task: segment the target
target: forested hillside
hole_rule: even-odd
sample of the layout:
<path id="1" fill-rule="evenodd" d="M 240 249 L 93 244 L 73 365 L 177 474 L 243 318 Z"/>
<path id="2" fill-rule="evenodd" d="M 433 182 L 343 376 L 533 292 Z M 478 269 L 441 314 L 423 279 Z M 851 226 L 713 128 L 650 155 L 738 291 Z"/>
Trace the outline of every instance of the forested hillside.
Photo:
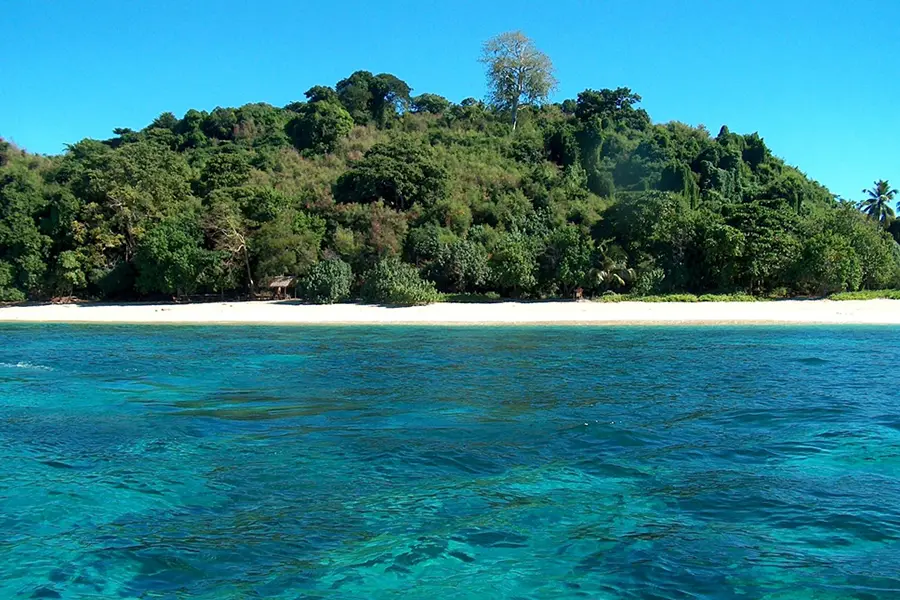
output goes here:
<path id="1" fill-rule="evenodd" d="M 297 276 L 299 295 L 319 303 L 354 298 L 388 302 L 426 302 L 436 293 L 495 293 L 511 297 L 570 297 L 578 286 L 586 293 L 745 292 L 760 295 L 824 294 L 836 291 L 896 287 L 900 281 L 900 252 L 888 229 L 890 214 L 867 216 L 853 203 L 837 201 L 829 191 L 771 153 L 759 135 L 652 121 L 631 89 L 589 89 L 561 103 L 542 102 L 553 80 L 536 92 L 493 88 L 489 102 L 468 99 L 456 104 L 434 94 L 414 94 L 410 84 L 393 75 L 358 71 L 335 84 L 297 92 L 306 99 L 279 108 L 264 103 L 162 114 L 141 130 L 117 129 L 110 140 L 84 139 L 53 158 L 26 154 L 7 142 L 0 143 L 0 301 L 58 297 L 111 298 L 209 293 L 250 296 L 275 276 Z M 498 63 L 485 47 L 489 81 L 497 82 Z"/>

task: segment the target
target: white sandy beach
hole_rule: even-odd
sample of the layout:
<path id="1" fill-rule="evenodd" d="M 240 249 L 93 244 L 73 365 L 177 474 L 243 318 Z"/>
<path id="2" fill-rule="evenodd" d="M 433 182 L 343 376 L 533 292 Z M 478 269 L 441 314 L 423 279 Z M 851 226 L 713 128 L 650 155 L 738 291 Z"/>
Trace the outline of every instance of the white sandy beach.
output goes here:
<path id="1" fill-rule="evenodd" d="M 900 300 L 831 301 L 827 300 L 789 300 L 772 302 L 668 303 L 523 302 L 473 303 L 445 303 L 413 307 L 390 307 L 354 304 L 322 305 L 307 305 L 291 302 L 228 302 L 181 304 L 108 304 L 30 305 L 0 307 L 0 322 L 69 323 L 298 324 L 667 324 L 900 324 Z"/>

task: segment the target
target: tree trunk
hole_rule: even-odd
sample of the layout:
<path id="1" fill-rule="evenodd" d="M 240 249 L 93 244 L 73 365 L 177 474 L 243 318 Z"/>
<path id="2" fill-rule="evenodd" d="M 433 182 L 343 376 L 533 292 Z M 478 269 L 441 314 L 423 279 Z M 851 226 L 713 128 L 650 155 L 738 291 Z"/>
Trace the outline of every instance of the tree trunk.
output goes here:
<path id="1" fill-rule="evenodd" d="M 246 271 L 248 279 L 248 291 L 250 299 L 252 299 L 254 295 L 254 283 L 251 270 L 249 259 L 249 255 L 247 247 L 245 242 L 243 249 L 244 259 Z"/>
<path id="2" fill-rule="evenodd" d="M 516 131 L 518 116 L 519 102 L 517 98 L 513 103 L 512 110 L 512 131 L 514 132 Z"/>

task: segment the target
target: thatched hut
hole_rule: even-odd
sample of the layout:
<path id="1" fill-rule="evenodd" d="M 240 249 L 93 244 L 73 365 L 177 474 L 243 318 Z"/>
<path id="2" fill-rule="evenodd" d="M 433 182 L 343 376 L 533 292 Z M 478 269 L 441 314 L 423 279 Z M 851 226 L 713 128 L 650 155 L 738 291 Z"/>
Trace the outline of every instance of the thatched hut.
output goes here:
<path id="1" fill-rule="evenodd" d="M 275 299 L 283 299 L 288 297 L 288 291 L 294 288 L 296 284 L 296 278 L 285 275 L 276 277 L 269 280 L 268 287 L 272 292 Z"/>

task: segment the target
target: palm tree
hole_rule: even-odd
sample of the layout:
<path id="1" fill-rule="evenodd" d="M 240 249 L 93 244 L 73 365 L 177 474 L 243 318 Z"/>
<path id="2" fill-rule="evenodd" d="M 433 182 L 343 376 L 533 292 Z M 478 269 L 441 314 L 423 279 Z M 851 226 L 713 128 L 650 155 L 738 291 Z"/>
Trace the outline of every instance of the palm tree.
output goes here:
<path id="1" fill-rule="evenodd" d="M 869 197 L 859 203 L 859 208 L 870 217 L 877 220 L 887 226 L 895 217 L 895 213 L 891 205 L 898 190 L 891 188 L 887 180 L 880 180 L 875 182 L 873 188 L 869 189 L 863 190 Z"/>
<path id="2" fill-rule="evenodd" d="M 588 284 L 593 289 L 599 289 L 605 291 L 611 291 L 616 288 L 623 287 L 635 278 L 635 270 L 627 266 L 627 255 L 621 247 L 611 244 L 611 240 L 602 240 L 598 245 L 599 264 L 594 268 L 590 269 L 587 275 Z"/>

